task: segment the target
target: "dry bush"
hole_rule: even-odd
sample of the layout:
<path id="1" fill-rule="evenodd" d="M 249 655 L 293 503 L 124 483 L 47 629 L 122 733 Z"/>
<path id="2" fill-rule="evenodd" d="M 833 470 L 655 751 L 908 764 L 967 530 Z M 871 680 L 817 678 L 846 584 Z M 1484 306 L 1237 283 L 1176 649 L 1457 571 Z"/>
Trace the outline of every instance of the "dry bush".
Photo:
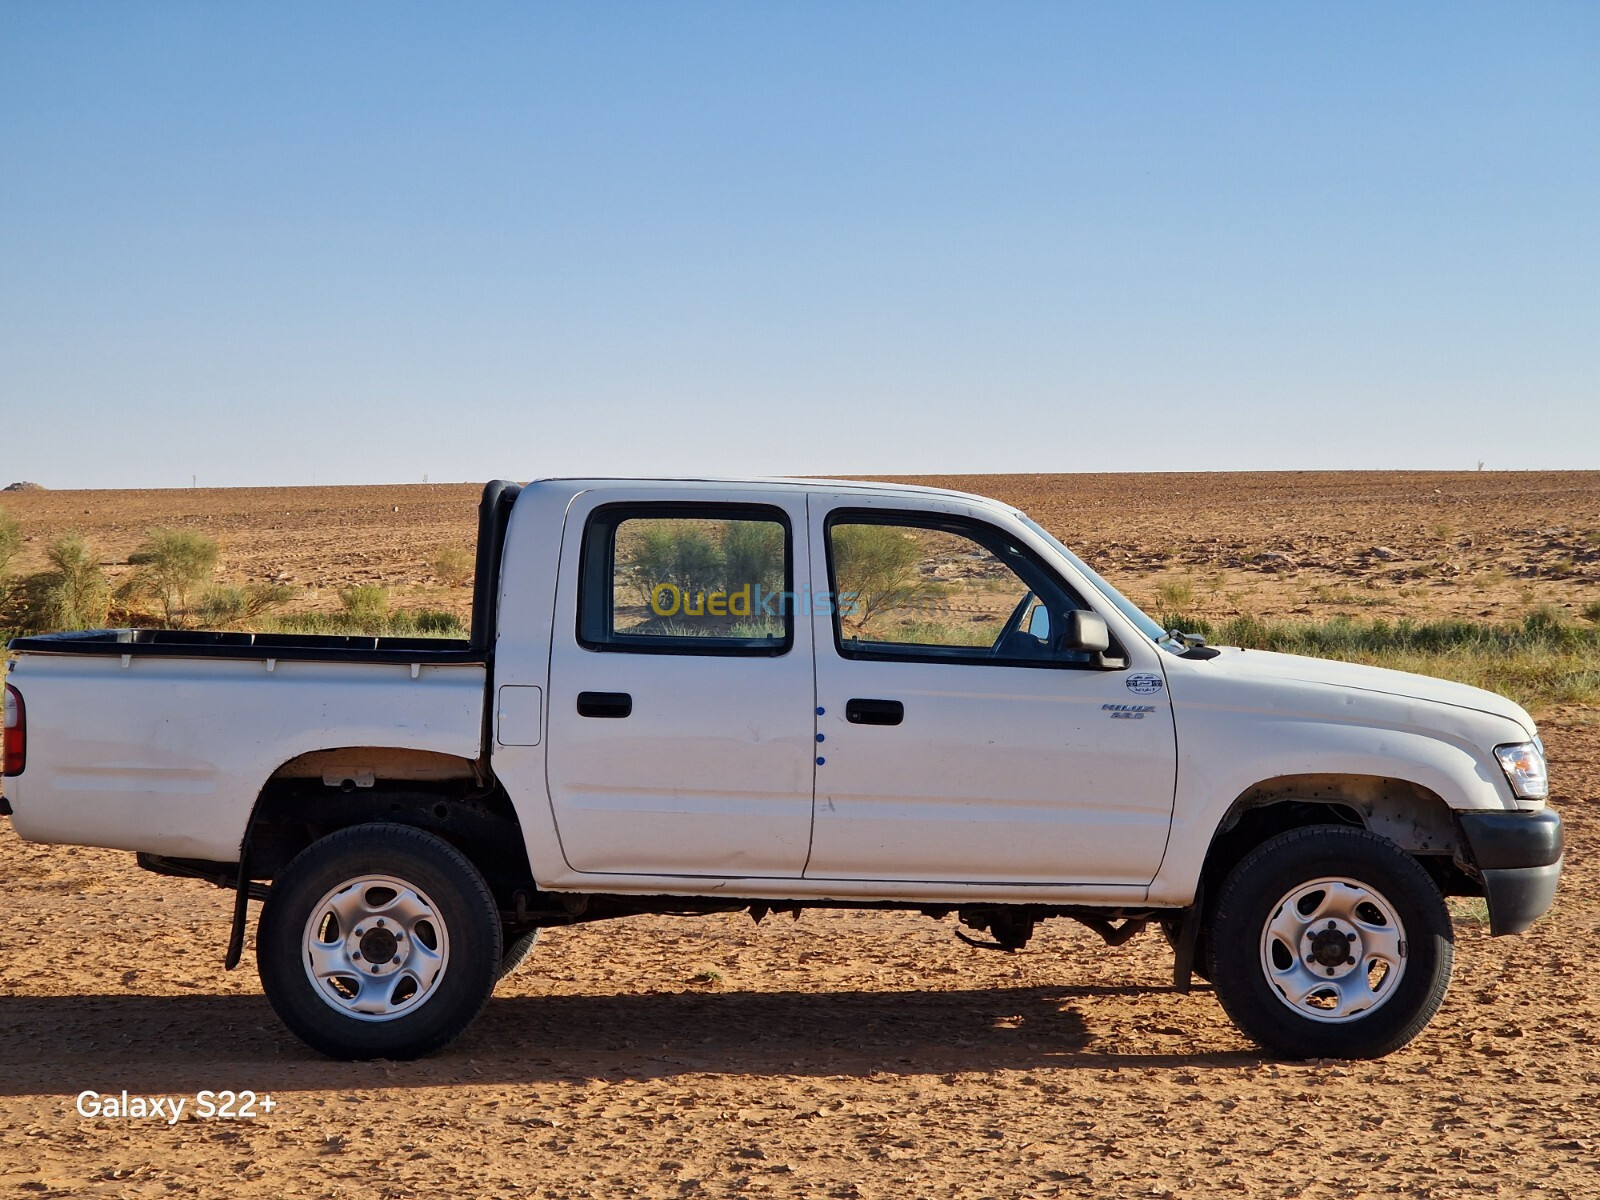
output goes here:
<path id="1" fill-rule="evenodd" d="M 119 598 L 133 600 L 151 595 L 161 603 L 165 623 L 170 626 L 188 613 L 190 594 L 212 575 L 219 556 L 219 547 L 215 540 L 198 531 L 166 528 L 150 529 L 147 539 L 129 558 L 129 564 L 139 568 L 119 590 Z"/>
<path id="2" fill-rule="evenodd" d="M 285 604 L 293 595 L 292 589 L 282 584 L 266 583 L 243 587 L 221 586 L 209 589 L 204 593 L 196 606 L 196 614 L 203 626 L 219 629 L 237 629 L 257 622 L 264 616 Z"/>
<path id="3" fill-rule="evenodd" d="M 900 606 L 918 594 L 920 579 L 918 568 L 923 556 L 921 544 L 894 526 L 860 524 L 836 526 L 832 533 L 832 547 L 841 596 L 849 592 L 855 599 L 857 611 L 849 615 L 841 614 L 841 620 L 858 630 L 866 628 L 875 616 Z"/>
<path id="4" fill-rule="evenodd" d="M 26 626 L 45 631 L 64 631 L 105 627 L 109 615 L 111 590 L 97 553 L 79 533 L 67 533 L 51 542 L 45 553 L 51 569 L 25 581 L 23 586 Z"/>
<path id="5" fill-rule="evenodd" d="M 430 561 L 430 568 L 435 577 L 447 586 L 454 587 L 466 586 L 473 578 L 475 571 L 475 558 L 471 552 L 460 547 L 452 546 L 439 550 Z"/>
<path id="6" fill-rule="evenodd" d="M 1195 593 L 1192 583 L 1186 579 L 1168 579 L 1159 584 L 1156 589 L 1159 605 L 1162 611 L 1168 613 L 1185 613 L 1194 605 Z"/>
<path id="7" fill-rule="evenodd" d="M 0 508 L 0 580 L 6 579 L 10 561 L 21 547 L 22 539 L 19 526 L 4 510 Z"/>
<path id="8" fill-rule="evenodd" d="M 340 591 L 340 600 L 346 617 L 351 624 L 380 634 L 386 629 L 390 619 L 390 597 L 387 589 L 377 585 L 358 585 Z"/>

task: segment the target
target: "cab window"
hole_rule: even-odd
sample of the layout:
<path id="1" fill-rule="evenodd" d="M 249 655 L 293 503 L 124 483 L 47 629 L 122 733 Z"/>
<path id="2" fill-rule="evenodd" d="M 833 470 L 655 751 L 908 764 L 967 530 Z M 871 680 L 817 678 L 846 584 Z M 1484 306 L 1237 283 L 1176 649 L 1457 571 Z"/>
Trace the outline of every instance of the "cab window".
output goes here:
<path id="1" fill-rule="evenodd" d="M 781 654 L 793 642 L 792 543 L 787 518 L 776 508 L 705 505 L 607 506 L 590 516 L 582 552 L 578 640 L 589 649 L 677 653 Z"/>
<path id="2" fill-rule="evenodd" d="M 925 516 L 840 512 L 826 524 L 835 638 L 840 654 L 852 657 L 1046 666 L 1088 664 L 1088 654 L 1062 650 L 1054 636 L 1065 627 L 1064 613 L 1086 606 L 1036 558 L 999 529 L 977 522 Z"/>

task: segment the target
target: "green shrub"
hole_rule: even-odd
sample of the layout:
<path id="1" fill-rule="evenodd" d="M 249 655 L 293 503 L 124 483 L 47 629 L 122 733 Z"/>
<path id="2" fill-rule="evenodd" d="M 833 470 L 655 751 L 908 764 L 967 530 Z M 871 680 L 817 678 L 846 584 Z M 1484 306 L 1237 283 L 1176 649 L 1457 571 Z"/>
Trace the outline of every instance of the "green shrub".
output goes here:
<path id="1" fill-rule="evenodd" d="M 30 624 L 45 631 L 79 630 L 105 627 L 109 614 L 111 590 L 97 554 L 81 534 L 66 533 L 49 544 L 45 555 L 52 569 L 33 579 L 34 612 Z"/>
<path id="2" fill-rule="evenodd" d="M 1531 637 L 1559 637 L 1567 625 L 1565 610 L 1555 604 L 1546 603 L 1537 606 L 1524 616 L 1524 629 Z"/>
<path id="3" fill-rule="evenodd" d="M 201 597 L 196 607 L 196 614 L 203 625 L 210 628 L 225 629 L 236 628 L 256 623 L 268 613 L 280 607 L 292 597 L 294 591 L 285 584 L 251 584 L 245 587 L 221 586 L 208 589 Z"/>
<path id="4" fill-rule="evenodd" d="M 1195 594 L 1192 583 L 1185 579 L 1164 580 L 1157 588 L 1158 603 L 1163 611 L 1182 611 L 1190 607 L 1194 602 Z"/>
<path id="5" fill-rule="evenodd" d="M 281 615 L 273 618 L 268 625 L 268 631 L 292 634 L 319 635 L 342 635 L 360 631 L 354 629 L 348 617 L 344 613 L 301 612 Z"/>
<path id="6" fill-rule="evenodd" d="M 738 521 L 728 523 L 722 546 L 725 586 L 734 590 L 748 584 L 758 584 L 768 591 L 781 591 L 784 586 L 784 531 L 775 523 L 763 521 Z"/>
<path id="7" fill-rule="evenodd" d="M 742 588 L 745 584 L 756 584 L 775 592 L 783 588 L 784 540 L 782 528 L 768 521 L 717 521 L 718 541 L 702 522 L 653 519 L 641 522 L 636 541 L 621 567 L 647 604 L 656 587 L 669 583 L 686 595 Z"/>
<path id="8" fill-rule="evenodd" d="M 459 547 L 447 547 L 438 551 L 430 561 L 430 568 L 435 577 L 447 586 L 454 587 L 464 586 L 473 579 L 475 571 L 475 559 L 471 552 Z"/>
<path id="9" fill-rule="evenodd" d="M 452 612 L 441 610 L 420 609 L 410 614 L 417 634 L 428 636 L 451 637 L 468 637 L 468 631 L 458 616 Z"/>
<path id="10" fill-rule="evenodd" d="M 841 604 L 847 594 L 854 593 L 855 613 L 841 619 L 860 630 L 881 613 L 895 609 L 921 593 L 919 567 L 923 554 L 921 544 L 892 525 L 838 525 L 832 530 L 831 543 Z"/>
<path id="11" fill-rule="evenodd" d="M 328 636 L 412 636 L 464 638 L 469 634 L 459 617 L 447 611 L 426 609 L 389 611 L 386 589 L 370 587 L 365 589 L 349 589 L 351 593 L 365 591 L 378 593 L 380 597 L 352 595 L 340 613 L 295 613 L 273 618 L 269 624 L 270 631 Z"/>
<path id="12" fill-rule="evenodd" d="M 9 569 L 9 563 L 22 545 L 22 537 L 18 523 L 0 508 L 0 581 L 5 579 Z"/>
<path id="13" fill-rule="evenodd" d="M 722 552 L 701 525 L 685 521 L 652 521 L 641 531 L 638 544 L 625 566 L 647 600 L 655 588 L 663 584 L 672 584 L 689 595 L 717 590 L 722 585 L 725 567 Z"/>
<path id="14" fill-rule="evenodd" d="M 379 633 L 387 629 L 390 616 L 390 597 L 387 589 L 378 585 L 358 585 L 340 591 L 340 600 L 344 614 L 352 624 L 359 626 L 361 630 Z"/>
<path id="15" fill-rule="evenodd" d="M 151 595 L 161 603 L 163 622 L 171 627 L 187 615 L 191 593 L 212 575 L 219 557 L 219 547 L 215 540 L 196 530 L 157 528 L 149 531 L 146 541 L 129 557 L 129 564 L 138 568 L 118 594 L 131 600 Z"/>
<path id="16" fill-rule="evenodd" d="M 399 610 L 392 613 L 381 627 L 367 626 L 360 631 L 381 635 L 408 636 L 463 637 L 468 634 L 456 614 L 444 610 L 418 609 L 414 610 Z"/>

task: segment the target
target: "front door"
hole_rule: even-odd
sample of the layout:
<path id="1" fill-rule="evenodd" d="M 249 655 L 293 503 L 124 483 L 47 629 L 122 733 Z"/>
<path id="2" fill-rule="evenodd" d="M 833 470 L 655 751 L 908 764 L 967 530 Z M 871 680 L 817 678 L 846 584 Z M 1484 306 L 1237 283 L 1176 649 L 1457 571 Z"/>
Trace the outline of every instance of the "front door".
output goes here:
<path id="1" fill-rule="evenodd" d="M 805 494 L 720 492 L 716 503 L 682 503 L 666 493 L 598 506 L 580 497 L 569 514 L 560 567 L 556 623 L 551 654 L 548 786 L 563 855 L 574 870 L 599 873 L 794 878 L 803 872 L 810 834 L 815 745 L 812 627 L 794 613 L 795 574 L 806 567 Z"/>
<path id="2" fill-rule="evenodd" d="M 1114 646 L 1124 665 L 1108 669 L 1106 659 L 1059 646 L 1067 612 L 1087 605 L 1053 567 L 1011 534 L 976 516 L 874 510 L 828 509 L 813 497 L 813 577 L 830 580 L 832 604 L 814 606 L 820 745 L 813 841 L 807 879 L 1147 885 L 1160 863 L 1171 820 L 1176 764 L 1174 725 L 1157 651 L 1147 643 Z"/>

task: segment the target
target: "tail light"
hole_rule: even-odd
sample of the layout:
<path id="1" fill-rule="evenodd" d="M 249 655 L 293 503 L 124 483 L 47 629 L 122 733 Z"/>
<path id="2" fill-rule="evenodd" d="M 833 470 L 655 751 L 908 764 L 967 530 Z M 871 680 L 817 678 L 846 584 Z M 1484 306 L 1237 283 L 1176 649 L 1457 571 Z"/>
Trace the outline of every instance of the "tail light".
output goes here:
<path id="1" fill-rule="evenodd" d="M 25 709 L 22 697 L 12 685 L 6 685 L 4 691 L 4 736 L 3 775 L 15 776 L 23 773 L 26 761 L 26 724 Z"/>

